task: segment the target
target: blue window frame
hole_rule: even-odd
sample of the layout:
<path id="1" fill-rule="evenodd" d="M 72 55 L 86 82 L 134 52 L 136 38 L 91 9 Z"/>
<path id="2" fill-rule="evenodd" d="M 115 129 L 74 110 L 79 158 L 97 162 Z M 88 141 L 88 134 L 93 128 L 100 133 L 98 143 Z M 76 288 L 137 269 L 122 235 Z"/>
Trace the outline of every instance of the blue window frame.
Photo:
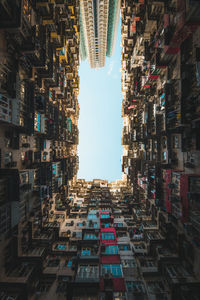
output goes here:
<path id="1" fill-rule="evenodd" d="M 123 227 L 123 223 L 115 223 L 114 226 L 117 227 Z"/>
<path id="2" fill-rule="evenodd" d="M 112 274 L 113 276 L 113 277 L 117 278 L 122 277 L 122 270 L 121 265 L 117 264 L 119 265 L 114 265 L 104 264 L 106 265 L 102 265 L 102 276 L 104 276 L 106 274 Z"/>
<path id="3" fill-rule="evenodd" d="M 87 248 L 83 249 L 82 250 L 81 255 L 84 256 L 89 256 L 91 252 L 91 250 Z"/>
<path id="4" fill-rule="evenodd" d="M 106 246 L 105 249 L 105 254 L 118 254 L 118 247 L 115 245 L 108 245 L 110 246 Z"/>
<path id="5" fill-rule="evenodd" d="M 92 233 L 86 233 L 84 236 L 84 240 L 89 239 L 87 240 L 91 239 L 89 240 L 95 240 L 99 238 L 94 234 Z"/>
<path id="6" fill-rule="evenodd" d="M 106 219 L 110 217 L 110 215 L 108 214 L 101 214 L 101 219 Z"/>
<path id="7" fill-rule="evenodd" d="M 77 223 L 78 228 L 79 227 L 82 227 L 83 225 L 83 223 Z"/>
<path id="8" fill-rule="evenodd" d="M 131 250 L 130 245 L 128 244 L 119 244 L 118 247 L 119 245 L 119 250 L 122 251 L 127 251 Z"/>
<path id="9" fill-rule="evenodd" d="M 143 283 L 139 281 L 127 281 L 126 283 L 127 291 L 130 292 L 135 292 L 139 293 L 138 292 L 142 294 L 145 293 L 145 288 Z"/>
<path id="10" fill-rule="evenodd" d="M 92 219 L 97 219 L 97 218 L 96 214 L 88 214 L 88 218 L 89 220 Z"/>
<path id="11" fill-rule="evenodd" d="M 71 267 L 72 265 L 72 261 L 70 259 L 67 264 L 67 267 Z"/>
<path id="12" fill-rule="evenodd" d="M 108 223 L 103 226 L 106 228 L 110 227 L 110 224 Z"/>
<path id="13" fill-rule="evenodd" d="M 101 238 L 104 239 L 113 239 L 114 241 L 115 237 L 115 236 L 113 232 L 104 232 L 102 233 L 101 234 Z"/>
<path id="14" fill-rule="evenodd" d="M 65 250 L 66 249 L 66 245 L 62 244 L 58 244 L 57 248 L 60 250 Z"/>

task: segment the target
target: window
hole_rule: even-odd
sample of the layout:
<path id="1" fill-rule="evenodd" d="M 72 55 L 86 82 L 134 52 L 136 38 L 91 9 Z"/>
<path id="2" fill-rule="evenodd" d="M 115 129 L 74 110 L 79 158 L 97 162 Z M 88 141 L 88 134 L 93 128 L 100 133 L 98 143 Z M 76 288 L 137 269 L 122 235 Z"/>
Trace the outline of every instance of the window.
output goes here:
<path id="1" fill-rule="evenodd" d="M 113 239 L 114 241 L 115 237 L 114 233 L 110 232 L 103 232 L 105 233 L 101 233 L 101 238 L 104 239 Z"/>
<path id="2" fill-rule="evenodd" d="M 154 261 L 149 261 L 151 260 L 147 261 L 149 260 L 142 260 L 140 261 L 141 267 L 155 267 L 156 265 Z"/>
<path id="3" fill-rule="evenodd" d="M 117 234 L 117 238 L 123 237 L 127 237 L 127 233 L 125 232 L 118 232 Z"/>
<path id="4" fill-rule="evenodd" d="M 127 290 L 128 292 L 141 293 L 145 293 L 145 289 L 143 284 L 142 282 L 134 281 L 127 281 L 126 284 Z"/>
<path id="5" fill-rule="evenodd" d="M 89 248 L 83 248 L 81 252 L 82 257 L 83 256 L 87 256 L 90 255 L 91 251 Z"/>
<path id="6" fill-rule="evenodd" d="M 194 177 L 196 176 L 193 176 L 189 177 L 189 188 L 190 192 L 195 193 L 200 193 L 200 177 L 198 176 Z"/>
<path id="7" fill-rule="evenodd" d="M 74 232 L 75 234 L 76 239 L 77 238 L 81 238 L 82 236 L 82 232 Z"/>
<path id="8" fill-rule="evenodd" d="M 66 249 L 66 245 L 62 244 L 58 244 L 56 248 L 60 250 L 65 250 Z"/>
<path id="9" fill-rule="evenodd" d="M 88 217 L 89 220 L 93 219 L 97 219 L 97 218 L 96 214 L 89 214 Z"/>
<path id="10" fill-rule="evenodd" d="M 97 265 L 80 265 L 78 269 L 77 276 L 83 278 L 98 278 L 99 276 L 99 269 Z"/>
<path id="11" fill-rule="evenodd" d="M 118 247 L 116 245 L 112 245 L 110 246 L 106 246 L 105 249 L 105 254 L 118 254 Z"/>
<path id="12" fill-rule="evenodd" d="M 145 249 L 145 248 L 144 244 L 137 244 L 139 245 L 134 245 L 134 248 L 137 250 L 141 249 Z"/>
<path id="13" fill-rule="evenodd" d="M 97 223 L 95 223 L 97 222 L 93 223 L 93 227 L 96 228 L 97 228 Z"/>
<path id="14" fill-rule="evenodd" d="M 156 265 L 154 261 L 146 261 L 146 266 L 149 267 L 155 267 Z"/>
<path id="15" fill-rule="evenodd" d="M 114 226 L 117 227 L 123 227 L 123 223 L 115 223 Z"/>
<path id="16" fill-rule="evenodd" d="M 83 225 L 83 223 L 77 223 L 78 228 L 79 227 L 82 227 Z"/>
<path id="17" fill-rule="evenodd" d="M 64 225 L 67 227 L 73 226 L 70 221 L 70 223 L 65 222 L 67 223 Z"/>
<path id="18" fill-rule="evenodd" d="M 158 281 L 159 282 L 148 282 L 147 285 L 148 291 L 151 293 L 163 293 L 165 290 L 163 283 Z"/>
<path id="19" fill-rule="evenodd" d="M 122 266 L 125 268 L 133 268 L 137 266 L 135 260 L 133 259 L 126 259 L 128 260 L 125 259 L 123 260 L 122 261 Z"/>
<path id="20" fill-rule="evenodd" d="M 67 264 L 67 268 L 68 266 L 70 268 L 72 265 L 72 261 L 70 259 Z"/>
<path id="21" fill-rule="evenodd" d="M 162 155 L 162 160 L 165 161 L 167 160 L 167 152 L 163 152 Z"/>
<path id="22" fill-rule="evenodd" d="M 119 244 L 118 246 L 120 251 L 127 251 L 131 250 L 130 247 L 130 245 L 128 244 Z"/>
<path id="23" fill-rule="evenodd" d="M 108 214 L 101 214 L 101 219 L 111 218 L 110 217 L 110 215 Z"/>
<path id="24" fill-rule="evenodd" d="M 122 277 L 122 272 L 121 265 L 109 265 L 105 264 L 107 265 L 102 265 L 102 276 L 104 276 L 106 274 L 111 274 L 115 277 L 117 278 Z"/>
<path id="25" fill-rule="evenodd" d="M 173 148 L 175 149 L 179 148 L 179 137 L 175 135 L 175 136 L 172 137 L 173 141 L 172 139 Z"/>
<path id="26" fill-rule="evenodd" d="M 84 236 L 84 240 L 88 239 L 93 240 L 98 239 L 98 236 L 94 235 L 96 234 L 90 233 L 86 233 Z"/>

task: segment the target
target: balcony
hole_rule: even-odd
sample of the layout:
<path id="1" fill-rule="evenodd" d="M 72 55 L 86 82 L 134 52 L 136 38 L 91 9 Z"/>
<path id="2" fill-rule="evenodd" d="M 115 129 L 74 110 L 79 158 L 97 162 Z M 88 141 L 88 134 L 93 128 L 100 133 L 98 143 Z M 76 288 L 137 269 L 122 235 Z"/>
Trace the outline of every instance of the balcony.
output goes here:
<path id="1" fill-rule="evenodd" d="M 117 255 L 119 254 L 119 250 L 117 245 L 102 245 L 101 248 L 101 255 Z"/>
<path id="2" fill-rule="evenodd" d="M 193 211 L 191 212 L 189 217 L 190 221 L 194 227 L 199 233 L 200 231 L 200 212 L 196 211 Z"/>
<path id="3" fill-rule="evenodd" d="M 135 257 L 132 255 L 125 255 L 121 256 L 121 261 L 123 269 L 123 270 L 125 277 L 130 277 L 132 273 L 132 276 L 136 276 L 138 268 L 137 267 L 137 263 Z"/>
<path id="4" fill-rule="evenodd" d="M 178 258 L 178 254 L 175 249 L 171 249 L 164 247 L 166 246 L 158 245 L 158 247 L 156 249 L 158 260 L 165 261 L 176 261 Z"/>
<path id="5" fill-rule="evenodd" d="M 117 242 L 120 243 L 126 243 L 130 241 L 130 238 L 128 232 L 121 231 L 117 231 Z"/>
<path id="6" fill-rule="evenodd" d="M 28 283 L 34 271 L 34 267 L 32 267 L 29 265 L 23 264 L 23 263 L 17 266 L 12 268 L 13 269 L 6 272 L 6 276 L 3 278 L 1 279 L 9 283 L 17 283 L 19 284 Z"/>
<path id="7" fill-rule="evenodd" d="M 79 256 L 80 260 L 86 261 L 89 260 L 95 260 L 93 261 L 99 260 L 99 246 L 98 244 L 92 247 L 83 247 L 81 248 L 80 257 Z"/>
<path id="8" fill-rule="evenodd" d="M 126 232 L 127 228 L 127 224 L 122 220 L 122 222 L 119 218 L 119 220 L 114 220 L 114 226 L 116 230 L 116 231 L 121 230 L 125 230 Z"/>
<path id="9" fill-rule="evenodd" d="M 168 291 L 167 291 L 165 286 L 163 282 L 162 281 L 158 281 L 154 280 L 156 281 L 147 281 L 146 285 L 147 287 L 147 291 L 148 299 L 160 298 L 161 299 L 167 299 L 168 297 Z"/>
<path id="10" fill-rule="evenodd" d="M 158 230 L 158 225 L 155 223 L 147 222 L 143 222 L 143 228 L 144 232 L 146 230 Z"/>
<path id="11" fill-rule="evenodd" d="M 138 258 L 138 260 L 141 272 L 144 274 L 142 275 L 154 274 L 158 273 L 158 267 L 155 260 L 147 258 Z"/>
<path id="12" fill-rule="evenodd" d="M 39 230 L 35 230 L 33 233 L 33 239 L 34 241 L 38 241 L 42 244 L 43 242 L 43 244 L 47 244 L 51 241 L 53 240 L 53 233 L 51 231 L 47 232 L 44 230 L 37 229 Z"/>
<path id="13" fill-rule="evenodd" d="M 75 253 L 76 255 L 77 251 L 77 246 L 71 245 L 67 243 L 61 242 L 58 242 L 54 243 L 52 247 L 52 251 L 56 252 L 57 254 L 62 253 L 67 253 L 65 254 L 69 253 L 70 254 Z"/>
<path id="14" fill-rule="evenodd" d="M 145 285 L 143 281 L 126 281 L 126 288 L 127 292 L 128 300 L 131 299 L 141 299 L 146 300 L 148 299 L 146 295 L 146 290 Z"/>
<path id="15" fill-rule="evenodd" d="M 176 219 L 180 219 L 182 216 L 182 207 L 181 203 L 172 203 L 172 214 Z"/>
<path id="16" fill-rule="evenodd" d="M 146 231 L 145 233 L 145 237 L 147 241 L 151 242 L 152 241 L 159 241 L 164 239 L 160 233 L 159 231 Z"/>
<path id="17" fill-rule="evenodd" d="M 44 247 L 29 247 L 26 242 L 23 252 L 20 256 L 21 257 L 27 258 L 29 257 L 36 258 L 36 257 L 40 258 L 44 258 L 46 254 L 46 248 Z"/>
<path id="18" fill-rule="evenodd" d="M 75 282 L 79 282 L 79 283 L 83 282 L 96 283 L 94 282 L 98 283 L 99 281 L 99 265 L 81 264 L 78 267 L 77 273 L 76 275 Z"/>
<path id="19" fill-rule="evenodd" d="M 59 257 L 61 258 L 56 258 L 52 256 L 53 257 L 48 257 L 45 263 L 43 271 L 43 274 L 51 276 L 53 275 L 56 276 L 67 276 L 72 277 L 74 274 L 74 269 L 72 260 L 70 259 L 65 260 L 65 258 Z"/>
<path id="20" fill-rule="evenodd" d="M 122 268 L 120 264 L 114 264 L 116 265 L 108 264 L 102 264 L 101 267 L 101 276 L 105 278 L 109 275 L 114 278 L 119 278 L 123 277 Z"/>
<path id="21" fill-rule="evenodd" d="M 167 281 L 170 287 L 171 286 L 175 284 L 180 284 L 188 282 L 190 282 L 194 281 L 194 279 L 192 275 L 186 271 L 186 269 L 182 266 L 178 264 L 169 264 L 164 267 L 164 271 Z"/>
<path id="22" fill-rule="evenodd" d="M 148 251 L 146 243 L 142 242 L 133 242 L 132 245 L 133 252 L 137 255 L 138 254 L 147 254 Z"/>
<path id="23" fill-rule="evenodd" d="M 89 232 L 89 230 L 87 233 L 87 231 L 83 233 L 83 241 L 87 241 L 90 242 L 88 241 L 94 242 L 99 241 L 100 237 L 99 232 L 99 230 L 94 230 L 94 233 L 93 231 Z"/>

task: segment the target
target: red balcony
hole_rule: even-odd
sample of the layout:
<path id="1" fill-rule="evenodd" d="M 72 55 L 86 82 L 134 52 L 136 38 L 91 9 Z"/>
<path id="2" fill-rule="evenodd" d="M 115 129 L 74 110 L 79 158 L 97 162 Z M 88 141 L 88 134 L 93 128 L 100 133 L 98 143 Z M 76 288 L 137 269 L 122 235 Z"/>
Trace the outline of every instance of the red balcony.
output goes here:
<path id="1" fill-rule="evenodd" d="M 101 264 L 118 264 L 122 263 L 120 261 L 120 255 L 103 255 L 101 258 Z"/>
<path id="2" fill-rule="evenodd" d="M 110 280 L 112 284 L 111 286 L 113 291 L 116 292 L 122 292 L 126 290 L 125 283 L 123 278 L 110 278 L 112 279 L 108 279 Z M 102 291 L 106 290 L 106 280 L 109 280 L 107 279 L 101 278 L 100 281 L 100 290 Z"/>

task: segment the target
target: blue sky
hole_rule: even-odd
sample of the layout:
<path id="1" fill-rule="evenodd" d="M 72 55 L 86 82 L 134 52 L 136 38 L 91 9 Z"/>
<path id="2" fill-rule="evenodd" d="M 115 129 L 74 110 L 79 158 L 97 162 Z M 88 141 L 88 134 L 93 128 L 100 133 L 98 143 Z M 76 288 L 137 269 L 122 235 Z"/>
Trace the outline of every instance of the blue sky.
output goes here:
<path id="1" fill-rule="evenodd" d="M 110 181 L 121 179 L 122 175 L 121 170 L 121 160 L 122 152 L 121 139 L 122 129 L 121 106 L 122 97 L 121 90 L 121 74 L 120 70 L 121 66 L 120 25 L 119 23 L 117 40 L 114 55 L 110 58 L 106 58 L 106 63 L 105 67 L 97 70 L 90 68 L 88 60 L 81 62 L 79 69 L 80 81 L 80 89 L 79 98 L 80 112 L 78 125 L 79 129 L 79 144 L 78 148 L 79 162 L 79 167 L 78 178 L 83 178 L 87 180 L 91 180 L 96 178 L 101 179 L 106 179 Z"/>

